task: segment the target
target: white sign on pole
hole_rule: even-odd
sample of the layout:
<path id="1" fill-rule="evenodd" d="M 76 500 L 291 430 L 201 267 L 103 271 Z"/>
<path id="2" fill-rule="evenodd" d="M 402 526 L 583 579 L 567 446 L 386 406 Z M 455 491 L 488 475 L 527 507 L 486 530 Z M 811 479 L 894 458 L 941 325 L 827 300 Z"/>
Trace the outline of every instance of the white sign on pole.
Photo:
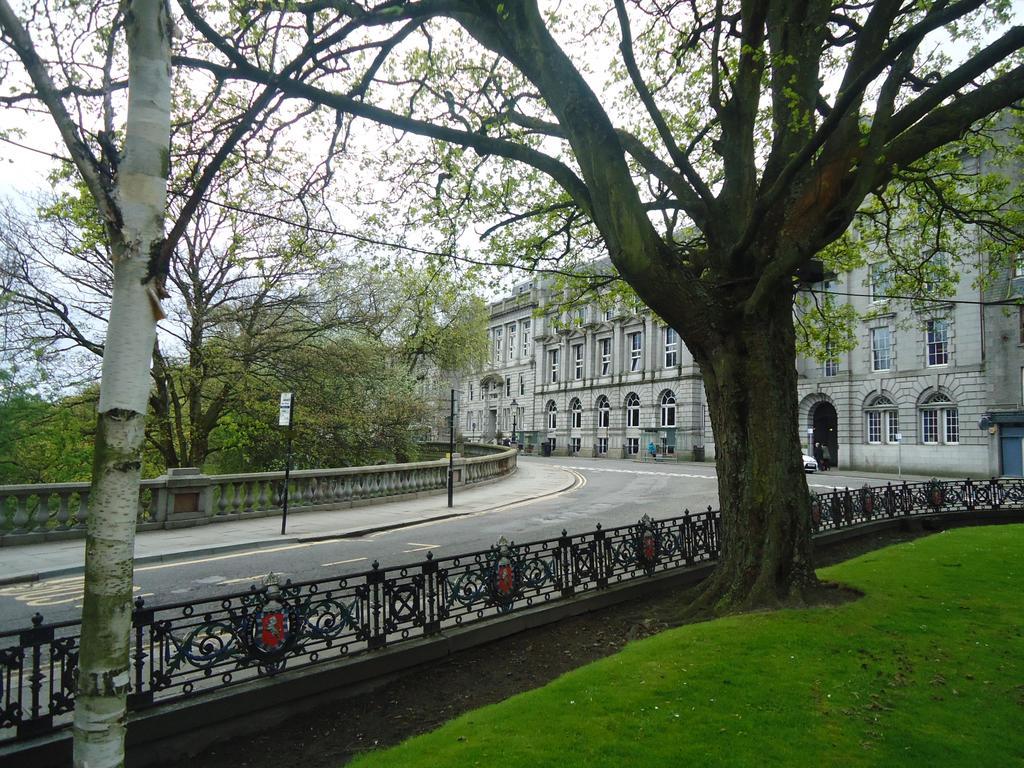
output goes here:
<path id="1" fill-rule="evenodd" d="M 279 426 L 291 426 L 291 421 L 292 403 L 293 393 L 285 392 L 280 394 L 279 415 Z"/>
<path id="2" fill-rule="evenodd" d="M 896 441 L 898 442 L 902 442 L 902 435 L 901 433 L 897 433 L 895 436 Z"/>

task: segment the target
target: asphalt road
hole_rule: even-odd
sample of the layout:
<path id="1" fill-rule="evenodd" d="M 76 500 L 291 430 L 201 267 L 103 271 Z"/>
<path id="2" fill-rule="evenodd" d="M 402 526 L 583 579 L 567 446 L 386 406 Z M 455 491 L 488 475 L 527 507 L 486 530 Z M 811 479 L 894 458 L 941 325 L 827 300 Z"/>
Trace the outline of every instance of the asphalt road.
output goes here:
<path id="1" fill-rule="evenodd" d="M 622 460 L 567 458 L 543 459 L 523 456 L 522 461 L 542 461 L 578 475 L 577 486 L 562 493 L 469 516 L 408 527 L 355 538 L 285 544 L 205 556 L 186 557 L 176 561 L 138 565 L 135 575 L 135 594 L 150 604 L 165 604 L 242 591 L 269 572 L 297 581 L 325 578 L 367 570 L 375 559 L 386 567 L 420 562 L 430 551 L 436 558 L 486 549 L 502 536 L 519 543 L 558 536 L 564 528 L 574 534 L 593 529 L 598 522 L 606 528 L 635 522 L 645 513 L 655 518 L 672 516 L 687 508 L 695 511 L 717 506 L 716 474 L 713 464 L 640 463 Z M 82 577 L 74 575 L 0 587 L 0 631 L 27 626 L 33 613 L 41 612 L 47 622 L 77 618 L 81 610 Z M 811 490 L 885 483 L 885 477 L 838 473 L 808 475 Z"/>

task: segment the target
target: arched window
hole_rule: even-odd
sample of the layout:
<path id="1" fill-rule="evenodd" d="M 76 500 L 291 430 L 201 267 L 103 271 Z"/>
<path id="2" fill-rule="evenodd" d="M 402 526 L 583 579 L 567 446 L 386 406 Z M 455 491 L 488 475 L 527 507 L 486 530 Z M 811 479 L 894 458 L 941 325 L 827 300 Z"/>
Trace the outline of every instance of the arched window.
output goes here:
<path id="1" fill-rule="evenodd" d="M 640 400 L 637 394 L 630 392 L 625 399 L 626 421 L 626 427 L 640 427 Z"/>
<path id="2" fill-rule="evenodd" d="M 885 395 L 874 398 L 865 408 L 865 420 L 866 442 L 871 444 L 898 443 L 899 428 L 898 407 Z"/>
<path id="3" fill-rule="evenodd" d="M 610 423 L 610 404 L 608 398 L 602 394 L 597 400 L 596 405 L 598 416 L 598 422 L 597 426 L 600 428 L 608 428 Z"/>
<path id="4" fill-rule="evenodd" d="M 921 442 L 925 444 L 959 444 L 959 424 L 958 409 L 948 396 L 942 393 L 935 393 L 926 399 L 920 406 L 921 420 Z"/>
<path id="5" fill-rule="evenodd" d="M 570 403 L 571 421 L 571 428 L 576 429 L 580 429 L 582 426 L 582 406 L 580 400 L 577 398 L 573 398 Z"/>
<path id="6" fill-rule="evenodd" d="M 676 399 L 674 394 L 671 390 L 667 390 L 662 394 L 660 403 L 661 427 L 676 427 Z"/>
<path id="7" fill-rule="evenodd" d="M 548 430 L 555 430 L 557 426 L 557 404 L 551 399 L 547 404 L 547 410 Z"/>

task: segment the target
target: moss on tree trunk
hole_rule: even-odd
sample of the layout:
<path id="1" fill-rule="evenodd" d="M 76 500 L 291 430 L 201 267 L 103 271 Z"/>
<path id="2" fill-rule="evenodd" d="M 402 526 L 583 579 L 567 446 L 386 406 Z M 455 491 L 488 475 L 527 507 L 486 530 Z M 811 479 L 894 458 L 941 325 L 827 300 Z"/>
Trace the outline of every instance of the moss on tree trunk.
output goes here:
<path id="1" fill-rule="evenodd" d="M 692 350 L 704 375 L 709 411 L 716 439 L 720 507 L 722 511 L 722 558 L 697 605 L 725 612 L 801 600 L 803 589 L 816 583 L 812 565 L 808 489 L 799 456 L 802 451 L 797 430 L 798 425 L 794 335 L 790 301 L 780 300 L 763 314 L 742 319 L 716 346 Z"/>

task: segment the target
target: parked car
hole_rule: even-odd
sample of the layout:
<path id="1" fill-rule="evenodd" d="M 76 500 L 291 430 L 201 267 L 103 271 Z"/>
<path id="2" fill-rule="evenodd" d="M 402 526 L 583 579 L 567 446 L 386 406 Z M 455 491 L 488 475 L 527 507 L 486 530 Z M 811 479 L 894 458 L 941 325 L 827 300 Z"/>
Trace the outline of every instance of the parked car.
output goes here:
<path id="1" fill-rule="evenodd" d="M 812 473 L 817 471 L 818 467 L 816 459 L 812 456 L 803 453 L 802 458 L 803 465 L 805 472 Z"/>

